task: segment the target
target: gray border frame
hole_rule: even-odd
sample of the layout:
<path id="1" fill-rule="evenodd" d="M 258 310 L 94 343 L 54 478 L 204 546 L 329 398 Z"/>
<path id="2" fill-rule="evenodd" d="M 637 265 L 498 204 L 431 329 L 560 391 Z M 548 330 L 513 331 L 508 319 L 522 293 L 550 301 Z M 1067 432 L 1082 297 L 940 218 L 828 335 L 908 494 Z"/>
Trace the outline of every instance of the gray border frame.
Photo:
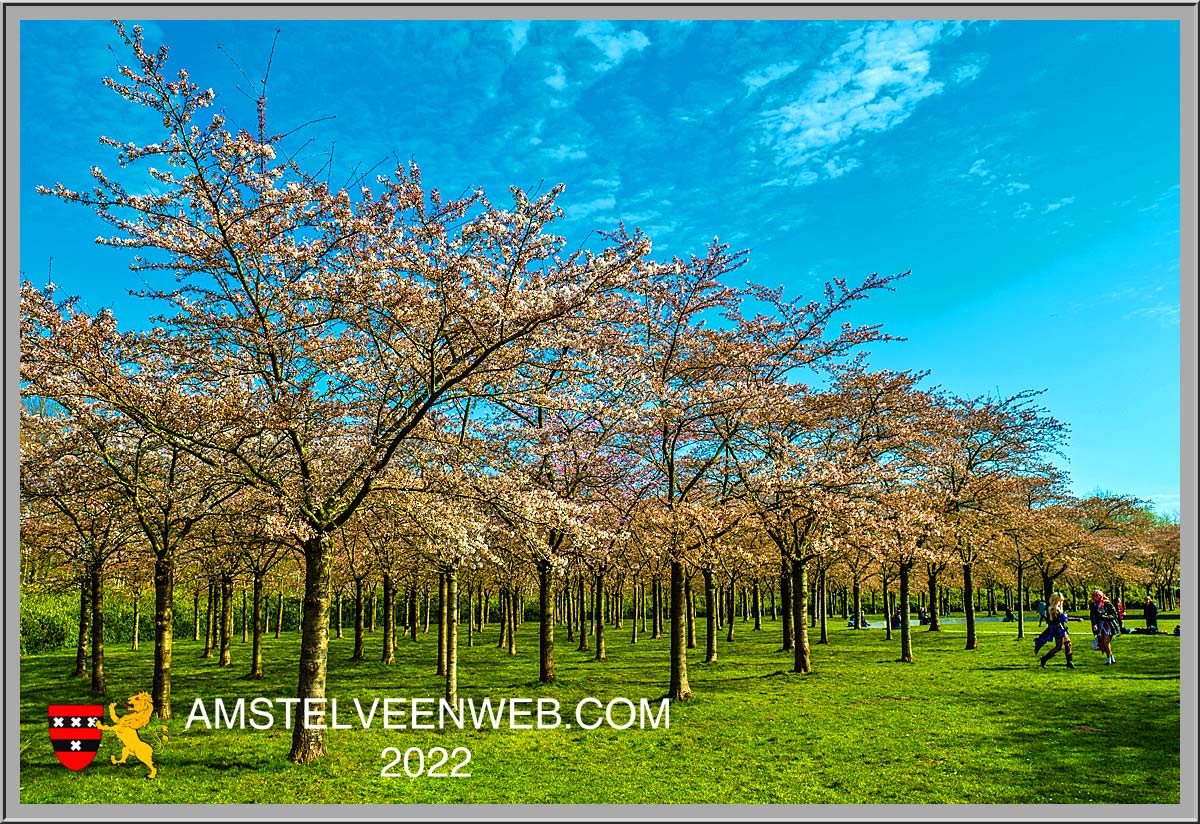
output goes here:
<path id="1" fill-rule="evenodd" d="M 1177 20 L 1180 24 L 1181 141 L 1180 145 L 1181 459 L 1181 566 L 1183 630 L 1181 654 L 1181 793 L 1179 805 L 524 805 L 86 805 L 20 804 L 19 794 L 19 703 L 4 701 L 3 820 L 57 821 L 145 819 L 199 821 L 215 817 L 272 821 L 410 818 L 464 820 L 552 819 L 605 820 L 701 819 L 710 820 L 884 820 L 896 818 L 996 821 L 1017 819 L 1187 821 L 1197 820 L 1197 786 L 1185 776 L 1197 772 L 1197 590 L 1188 574 L 1195 574 L 1197 531 L 1197 7 L 1192 3 L 1116 4 L 1069 3 L 1057 5 L 907 5 L 828 4 L 698 5 L 581 4 L 577 5 L 432 3 L 416 5 L 178 4 L 4 5 L 4 23 L 4 375 L 4 694 L 20 693 L 19 645 L 11 643 L 9 629 L 19 624 L 19 576 L 18 417 L 19 314 L 16 296 L 19 283 L 19 24 L 21 20 L 138 18 L 145 19 L 582 19 L 1024 19 L 1028 20 L 1091 19 Z"/>

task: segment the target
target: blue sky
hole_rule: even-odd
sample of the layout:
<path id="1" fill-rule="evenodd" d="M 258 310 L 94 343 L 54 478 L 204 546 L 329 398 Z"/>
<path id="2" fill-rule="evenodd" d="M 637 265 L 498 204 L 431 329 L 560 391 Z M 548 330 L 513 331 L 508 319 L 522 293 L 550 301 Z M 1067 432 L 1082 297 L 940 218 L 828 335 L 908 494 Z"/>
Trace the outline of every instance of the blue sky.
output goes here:
<path id="1" fill-rule="evenodd" d="M 1071 427 L 1069 468 L 1077 494 L 1101 489 L 1139 495 L 1167 514 L 1179 510 L 1179 28 L 1175 22 L 1125 21 L 630 21 L 309 22 L 143 21 L 149 43 L 168 42 L 174 66 L 186 66 L 200 86 L 214 88 L 233 125 L 254 126 L 252 103 L 237 88 L 255 95 L 277 27 L 281 29 L 267 89 L 273 130 L 284 131 L 325 116 L 300 132 L 308 161 L 320 165 L 332 149 L 334 183 L 396 158 L 420 163 L 426 183 L 454 195 L 480 185 L 499 203 L 511 184 L 531 190 L 565 182 L 563 233 L 575 244 L 622 219 L 648 231 L 659 255 L 698 253 L 713 236 L 752 251 L 745 278 L 813 295 L 827 278 L 913 270 L 895 293 L 875 297 L 855 310 L 855 321 L 880 322 L 907 341 L 875 347 L 871 361 L 880 367 L 931 369 L 931 381 L 965 395 L 1045 388 L 1044 403 Z M 114 158 L 96 139 L 155 140 L 154 122 L 100 85 L 116 64 L 112 26 L 100 21 L 22 21 L 21 26 L 21 264 L 24 276 L 43 284 L 53 258 L 53 280 L 94 310 L 110 305 L 124 324 L 143 324 L 150 309 L 125 295 L 141 285 L 122 253 L 93 244 L 106 227 L 83 211 L 35 194 L 37 184 L 85 187 L 92 164 L 115 170 Z"/>

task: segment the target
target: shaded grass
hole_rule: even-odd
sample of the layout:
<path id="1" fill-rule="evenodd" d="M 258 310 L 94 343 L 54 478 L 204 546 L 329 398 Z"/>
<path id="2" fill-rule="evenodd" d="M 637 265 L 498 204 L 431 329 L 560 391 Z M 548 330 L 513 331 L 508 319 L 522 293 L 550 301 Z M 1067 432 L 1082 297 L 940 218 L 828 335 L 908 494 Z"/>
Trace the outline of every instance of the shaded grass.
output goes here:
<path id="1" fill-rule="evenodd" d="M 694 700 L 671 705 L 669 729 L 444 730 L 424 731 L 372 729 L 328 730 L 328 758 L 304 767 L 286 761 L 291 733 L 278 726 L 268 731 L 184 729 L 193 700 L 219 698 L 292 696 L 297 678 L 298 633 L 265 641 L 265 679 L 248 680 L 248 646 L 235 642 L 233 668 L 199 657 L 199 643 L 176 641 L 169 743 L 155 756 L 160 778 L 150 785 L 140 764 L 109 765 L 120 744 L 108 733 L 95 763 L 76 774 L 56 761 L 46 733 L 46 706 L 51 703 L 94 703 L 86 684 L 71 677 L 73 653 L 22 658 L 20 797 L 23 803 L 931 803 L 1179 803 L 1179 638 L 1172 636 L 1124 636 L 1116 641 L 1117 666 L 1106 668 L 1086 633 L 1079 635 L 1075 672 L 1064 669 L 1061 652 L 1044 671 L 1032 653 L 1033 625 L 1019 642 L 1013 624 L 981 623 L 981 650 L 965 651 L 963 625 L 949 624 L 936 634 L 914 627 L 915 664 L 898 664 L 899 638 L 886 642 L 883 630 L 831 627 L 830 645 L 813 644 L 814 673 L 793 675 L 790 654 L 779 651 L 779 624 L 768 622 L 760 633 L 739 622 L 737 640 L 718 644 L 719 662 L 703 665 L 701 649 L 688 656 Z M 557 632 L 557 684 L 537 684 L 536 623 L 521 626 L 517 657 L 496 648 L 495 626 L 460 652 L 460 694 L 464 697 L 555 697 L 569 723 L 575 703 L 585 696 L 659 699 L 666 690 L 669 641 L 644 637 L 630 645 L 628 630 L 607 630 L 608 661 L 596 662 Z M 328 695 L 339 699 L 341 719 L 354 698 L 440 696 L 443 681 L 434 674 L 436 637 L 400 641 L 396 665 L 350 661 L 351 639 L 331 641 Z M 381 751 L 388 746 L 470 748 L 470 779 L 380 778 Z M 139 653 L 112 649 L 105 658 L 111 702 L 150 687 L 154 650 L 147 644 Z M 379 656 L 379 633 L 368 635 L 368 657 Z"/>

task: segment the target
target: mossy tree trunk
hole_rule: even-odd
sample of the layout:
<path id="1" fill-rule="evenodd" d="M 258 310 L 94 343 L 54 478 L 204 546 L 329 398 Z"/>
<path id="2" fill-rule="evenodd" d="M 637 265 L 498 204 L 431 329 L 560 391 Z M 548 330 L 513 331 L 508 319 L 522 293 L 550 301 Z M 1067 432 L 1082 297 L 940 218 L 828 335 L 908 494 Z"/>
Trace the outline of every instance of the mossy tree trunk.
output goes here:
<path id="1" fill-rule="evenodd" d="M 306 699 L 324 699 L 326 691 L 330 601 L 330 582 L 333 559 L 333 541 L 327 533 L 321 533 L 304 544 L 305 566 L 305 583 L 301 630 L 301 643 L 297 695 L 302 708 Z M 315 720 L 319 726 L 308 727 L 308 717 L 302 713 L 293 727 L 293 739 L 289 759 L 298 763 L 311 763 L 326 754 L 323 712 Z"/>
<path id="2" fill-rule="evenodd" d="M 972 596 L 973 590 L 973 562 L 964 562 L 963 567 L 963 580 L 964 584 L 963 599 L 966 627 L 966 642 L 965 649 L 970 650 L 977 649 L 979 645 L 976 628 L 974 601 Z"/>
<path id="3" fill-rule="evenodd" d="M 912 646 L 912 637 L 909 618 L 910 604 L 910 575 L 913 566 L 913 562 L 901 562 L 899 570 L 899 602 L 901 646 L 901 662 L 910 663 L 914 661 Z"/>
<path id="4" fill-rule="evenodd" d="M 807 605 L 808 600 L 806 559 L 801 555 L 791 561 L 791 583 L 794 650 L 794 672 L 806 674 L 811 672 L 811 653 L 808 634 Z"/>
<path id="5" fill-rule="evenodd" d="M 537 561 L 539 600 L 539 683 L 553 683 L 556 679 L 554 648 L 555 623 L 553 567 L 548 559 L 543 558 Z"/>
<path id="6" fill-rule="evenodd" d="M 685 701 L 693 697 L 687 673 L 687 652 L 685 640 L 686 609 L 684 607 L 684 570 L 682 562 L 678 560 L 671 560 L 670 608 L 671 632 L 670 642 L 671 654 L 670 683 L 668 697 L 674 700 Z"/>
<path id="7" fill-rule="evenodd" d="M 791 593 L 791 586 L 792 574 L 790 561 L 781 549 L 780 595 L 781 599 L 782 635 L 782 651 L 794 651 L 794 623 L 792 612 L 794 600 Z"/>

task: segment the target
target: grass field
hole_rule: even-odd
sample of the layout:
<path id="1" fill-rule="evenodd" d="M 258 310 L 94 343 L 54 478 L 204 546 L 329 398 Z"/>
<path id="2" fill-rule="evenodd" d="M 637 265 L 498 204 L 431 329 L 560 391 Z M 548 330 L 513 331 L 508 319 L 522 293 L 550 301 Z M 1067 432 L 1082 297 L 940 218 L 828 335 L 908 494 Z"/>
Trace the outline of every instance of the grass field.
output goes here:
<path id="1" fill-rule="evenodd" d="M 777 622 L 756 633 L 740 622 L 733 644 L 720 637 L 718 664 L 702 664 L 703 650 L 693 650 L 688 661 L 695 700 L 671 706 L 669 729 L 395 731 L 378 728 L 328 731 L 329 757 L 313 766 L 288 763 L 290 731 L 183 729 L 194 698 L 289 697 L 295 692 L 298 633 L 266 639 L 266 678 L 255 683 L 245 678 L 249 647 L 234 641 L 234 667 L 221 668 L 191 640 L 177 642 L 173 668 L 175 718 L 165 747 L 155 757 L 160 777 L 150 783 L 141 764 L 111 765 L 107 760 L 121 745 L 107 732 L 95 762 L 77 774 L 59 765 L 48 741 L 46 707 L 52 703 L 94 703 L 82 681 L 70 678 L 73 653 L 33 656 L 22 659 L 20 798 L 23 803 L 1009 803 L 1180 803 L 1180 638 L 1126 635 L 1115 643 L 1116 666 L 1105 667 L 1087 632 L 1077 633 L 1076 671 L 1065 670 L 1061 654 L 1040 670 L 1029 639 L 1015 640 L 1015 624 L 981 623 L 981 650 L 966 652 L 962 624 L 947 624 L 939 634 L 914 626 L 916 663 L 898 664 L 898 638 L 888 643 L 879 627 L 856 632 L 837 623 L 828 646 L 814 645 L 814 673 L 791 675 L 789 654 L 780 652 Z M 668 639 L 629 642 L 628 629 L 607 631 L 608 660 L 599 664 L 557 635 L 558 684 L 537 685 L 536 622 L 521 626 L 518 657 L 496 649 L 494 625 L 459 655 L 462 697 L 554 696 L 567 711 L 583 696 L 658 699 L 666 691 Z M 328 694 L 341 700 L 441 695 L 441 679 L 434 675 L 435 635 L 400 642 L 396 666 L 350 661 L 351 639 L 332 641 Z M 381 778 L 388 746 L 470 748 L 470 778 Z M 111 702 L 151 687 L 153 644 L 136 653 L 111 648 L 105 657 Z M 380 635 L 368 635 L 368 658 L 378 658 Z"/>

